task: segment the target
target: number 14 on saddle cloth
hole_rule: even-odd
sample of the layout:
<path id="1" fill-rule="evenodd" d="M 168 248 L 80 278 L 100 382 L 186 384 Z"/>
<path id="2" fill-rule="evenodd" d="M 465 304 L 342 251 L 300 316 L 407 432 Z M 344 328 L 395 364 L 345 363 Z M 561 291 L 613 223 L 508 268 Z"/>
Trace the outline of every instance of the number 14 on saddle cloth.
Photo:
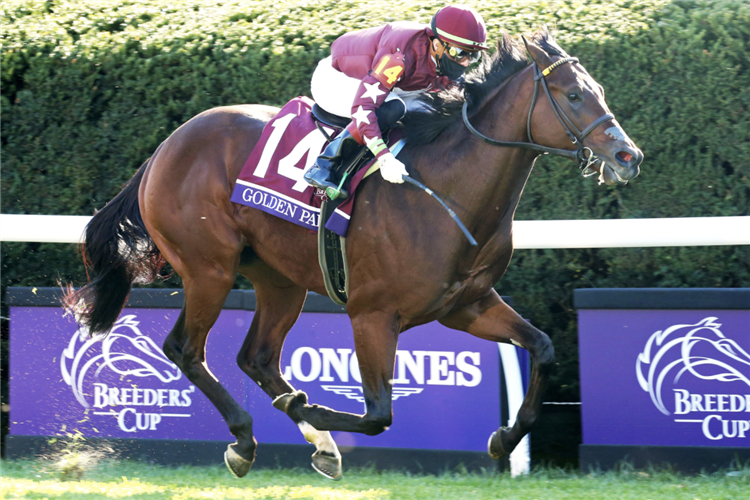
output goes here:
<path id="1" fill-rule="evenodd" d="M 231 201 L 258 209 L 317 232 L 319 225 L 320 209 L 325 193 L 307 184 L 303 178 L 304 171 L 312 166 L 326 144 L 326 138 L 317 127 L 311 112 L 314 101 L 304 96 L 291 99 L 264 128 L 260 139 L 243 166 L 232 194 Z M 350 188 L 351 196 L 338 206 L 326 224 L 326 228 L 341 236 L 346 236 L 358 184 L 378 167 L 370 163 L 353 175 Z M 397 134 L 393 133 L 390 145 L 394 155 L 398 153 Z M 330 135 L 334 133 L 333 129 L 322 127 Z"/>

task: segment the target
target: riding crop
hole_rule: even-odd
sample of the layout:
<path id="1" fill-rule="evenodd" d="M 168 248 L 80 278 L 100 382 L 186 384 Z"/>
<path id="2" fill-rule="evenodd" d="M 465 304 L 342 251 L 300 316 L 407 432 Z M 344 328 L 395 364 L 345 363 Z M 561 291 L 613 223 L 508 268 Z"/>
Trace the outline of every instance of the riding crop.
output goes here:
<path id="1" fill-rule="evenodd" d="M 423 184 L 409 176 L 402 176 L 403 180 L 421 189 L 438 201 L 441 205 L 449 214 L 454 221 L 459 227 L 472 246 L 477 246 L 477 243 L 475 239 L 471 234 L 452 209 L 444 202 L 430 189 Z"/>

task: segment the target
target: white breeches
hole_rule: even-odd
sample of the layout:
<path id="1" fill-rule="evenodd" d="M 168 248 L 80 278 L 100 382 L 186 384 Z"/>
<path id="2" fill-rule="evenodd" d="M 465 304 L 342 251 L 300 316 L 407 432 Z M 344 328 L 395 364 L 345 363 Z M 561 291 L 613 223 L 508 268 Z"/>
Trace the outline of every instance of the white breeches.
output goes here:
<path id="1" fill-rule="evenodd" d="M 343 73 L 338 71 L 332 67 L 332 58 L 330 56 L 320 61 L 312 77 L 311 84 L 311 90 L 312 96 L 316 103 L 326 111 L 335 115 L 350 118 L 352 105 L 362 80 L 349 77 Z M 408 111 L 415 108 L 415 100 L 424 91 L 404 91 L 394 88 L 386 98 L 386 102 L 396 99 L 401 100 Z"/>

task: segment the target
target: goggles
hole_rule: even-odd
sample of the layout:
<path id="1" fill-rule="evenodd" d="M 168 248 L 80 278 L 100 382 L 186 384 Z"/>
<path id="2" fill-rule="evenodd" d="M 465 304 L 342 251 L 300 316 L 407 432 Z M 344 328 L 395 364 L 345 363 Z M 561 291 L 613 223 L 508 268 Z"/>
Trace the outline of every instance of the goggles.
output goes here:
<path id="1" fill-rule="evenodd" d="M 444 43 L 444 47 L 451 59 L 455 61 L 460 63 L 468 59 L 470 63 L 474 63 L 478 61 L 481 57 L 481 51 L 469 51 L 453 46 Z"/>

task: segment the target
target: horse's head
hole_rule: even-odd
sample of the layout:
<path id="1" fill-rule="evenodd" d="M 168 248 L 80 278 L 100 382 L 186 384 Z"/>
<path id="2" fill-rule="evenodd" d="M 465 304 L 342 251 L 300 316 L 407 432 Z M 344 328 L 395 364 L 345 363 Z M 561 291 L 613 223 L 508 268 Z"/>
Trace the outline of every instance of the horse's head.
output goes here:
<path id="1" fill-rule="evenodd" d="M 533 62 L 536 86 L 528 126 L 529 139 L 548 147 L 571 150 L 578 149 L 578 159 L 584 175 L 598 173 L 599 179 L 609 185 L 622 185 L 639 174 L 639 166 L 643 159 L 643 153 L 627 135 L 611 113 L 604 99 L 604 90 L 591 76 L 576 58 L 568 56 L 555 42 L 544 27 L 533 36 L 531 40 L 524 39 L 528 53 Z M 558 122 L 560 126 L 549 126 Z"/>

